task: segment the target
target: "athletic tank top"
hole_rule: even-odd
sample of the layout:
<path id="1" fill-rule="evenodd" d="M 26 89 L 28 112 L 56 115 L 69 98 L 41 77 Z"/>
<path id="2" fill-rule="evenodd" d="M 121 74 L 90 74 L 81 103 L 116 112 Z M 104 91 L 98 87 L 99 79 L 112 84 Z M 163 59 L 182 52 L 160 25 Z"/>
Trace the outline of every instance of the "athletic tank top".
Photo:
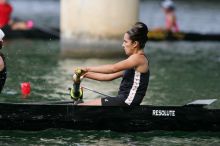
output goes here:
<path id="1" fill-rule="evenodd" d="M 2 71 L 0 71 L 0 94 L 3 88 L 7 77 L 7 73 L 5 59 L 4 55 L 0 52 L 0 56 L 1 56 L 4 62 L 4 67 Z"/>
<path id="2" fill-rule="evenodd" d="M 171 28 L 173 32 L 179 32 L 179 28 L 177 23 L 176 20 L 172 26 L 172 28 Z M 165 20 L 166 22 L 166 28 L 169 28 L 170 24 L 169 18 L 167 16 Z"/>
<path id="3" fill-rule="evenodd" d="M 137 71 L 134 69 L 129 69 L 124 72 L 123 78 L 121 82 L 118 94 L 118 97 L 123 99 L 124 100 L 126 104 L 131 105 L 140 105 L 146 93 L 149 81 L 150 72 L 148 68 L 148 71 L 145 73 L 141 73 Z"/>
<path id="4" fill-rule="evenodd" d="M 5 26 L 9 23 L 12 10 L 11 4 L 10 6 L 8 3 L 4 3 L 6 4 L 0 4 L 0 28 L 4 27 Z"/>

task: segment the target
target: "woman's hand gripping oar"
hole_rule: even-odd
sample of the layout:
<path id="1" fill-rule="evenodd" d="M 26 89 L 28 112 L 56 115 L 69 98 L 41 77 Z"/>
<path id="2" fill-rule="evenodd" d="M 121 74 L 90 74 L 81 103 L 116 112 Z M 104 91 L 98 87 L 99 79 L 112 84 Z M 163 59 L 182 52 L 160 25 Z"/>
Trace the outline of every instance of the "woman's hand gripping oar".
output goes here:
<path id="1" fill-rule="evenodd" d="M 73 99 L 74 104 L 82 103 L 83 102 L 82 97 L 83 99 L 83 91 L 81 87 L 80 86 L 82 80 L 84 75 L 85 75 L 86 71 L 85 71 L 81 69 L 77 68 L 74 72 L 73 79 L 73 88 L 69 88 L 70 92 L 71 99 Z"/>

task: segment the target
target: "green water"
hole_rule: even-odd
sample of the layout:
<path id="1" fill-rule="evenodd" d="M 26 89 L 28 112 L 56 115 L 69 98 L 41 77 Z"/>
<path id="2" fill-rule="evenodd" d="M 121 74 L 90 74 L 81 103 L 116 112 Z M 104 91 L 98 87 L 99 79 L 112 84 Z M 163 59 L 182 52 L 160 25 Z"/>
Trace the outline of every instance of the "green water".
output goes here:
<path id="1" fill-rule="evenodd" d="M 88 145 L 95 146 L 99 145 L 100 146 L 135 146 L 135 145 L 139 146 L 143 145 L 164 146 L 181 146 L 185 145 L 186 146 L 191 145 L 198 146 L 202 145 L 207 146 L 218 146 L 220 137 L 218 133 L 205 133 L 199 132 L 201 133 L 172 132 L 156 131 L 152 132 L 136 133 L 119 133 L 107 131 L 87 131 L 83 132 L 81 131 L 59 130 L 45 130 L 47 131 L 36 132 L 8 131 L 0 131 L 0 145 L 27 145 L 36 146 L 40 145 L 55 146 L 61 146 L 65 145 L 70 146 L 84 146 Z"/>
<path id="2" fill-rule="evenodd" d="M 150 42 L 145 50 L 150 59 L 150 64 L 151 76 L 148 91 L 144 99 L 143 104 L 165 105 L 182 105 L 195 99 L 208 99 L 215 98 L 220 99 L 220 42 L 177 42 L 171 43 L 167 42 L 159 43 L 154 43 Z M 0 101 L 19 102 L 48 101 L 69 100 L 68 89 L 72 84 L 72 78 L 73 68 L 78 66 L 97 65 L 116 62 L 120 60 L 115 58 L 107 59 L 97 59 L 93 58 L 79 59 L 65 59 L 60 56 L 59 51 L 59 41 L 45 41 L 15 40 L 13 41 L 6 41 L 3 51 L 7 58 L 8 72 L 8 78 L 3 92 L 0 96 Z M 216 145 L 220 145 L 220 133 L 204 132 L 175 132 L 155 131 L 140 133 L 119 133 L 108 131 L 79 131 L 59 129 L 52 129 L 38 132 L 12 131 L 0 131 L 0 145 L 92 145 Z M 116 95 L 120 79 L 110 82 L 103 82 L 87 80 L 82 81 L 84 85 L 107 94 Z M 32 87 L 31 94 L 28 98 L 24 99 L 21 95 L 20 90 L 20 84 L 23 82 L 30 82 Z M 99 95 L 88 91 L 84 92 L 85 101 L 100 97 Z M 220 108 L 220 100 L 208 107 L 211 108 Z"/>

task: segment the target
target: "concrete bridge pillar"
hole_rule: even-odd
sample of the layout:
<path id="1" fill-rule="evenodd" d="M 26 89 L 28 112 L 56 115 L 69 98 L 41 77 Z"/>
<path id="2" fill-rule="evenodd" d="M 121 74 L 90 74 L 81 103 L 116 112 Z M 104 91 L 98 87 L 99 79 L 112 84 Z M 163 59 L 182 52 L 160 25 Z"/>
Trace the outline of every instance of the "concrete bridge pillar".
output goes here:
<path id="1" fill-rule="evenodd" d="M 111 57 L 116 55 L 120 55 L 123 51 L 122 47 L 121 47 L 123 35 L 138 19 L 139 9 L 139 0 L 61 0 L 61 51 L 62 55 L 69 57 Z"/>

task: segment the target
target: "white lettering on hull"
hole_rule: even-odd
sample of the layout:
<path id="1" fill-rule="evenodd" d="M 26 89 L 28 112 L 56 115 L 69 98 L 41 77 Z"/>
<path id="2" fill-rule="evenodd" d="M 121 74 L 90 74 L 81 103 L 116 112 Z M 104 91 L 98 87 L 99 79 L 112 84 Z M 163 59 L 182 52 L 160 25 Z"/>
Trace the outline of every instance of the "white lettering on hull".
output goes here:
<path id="1" fill-rule="evenodd" d="M 175 110 L 152 110 L 152 116 L 159 116 L 170 117 L 174 117 L 175 115 Z"/>

